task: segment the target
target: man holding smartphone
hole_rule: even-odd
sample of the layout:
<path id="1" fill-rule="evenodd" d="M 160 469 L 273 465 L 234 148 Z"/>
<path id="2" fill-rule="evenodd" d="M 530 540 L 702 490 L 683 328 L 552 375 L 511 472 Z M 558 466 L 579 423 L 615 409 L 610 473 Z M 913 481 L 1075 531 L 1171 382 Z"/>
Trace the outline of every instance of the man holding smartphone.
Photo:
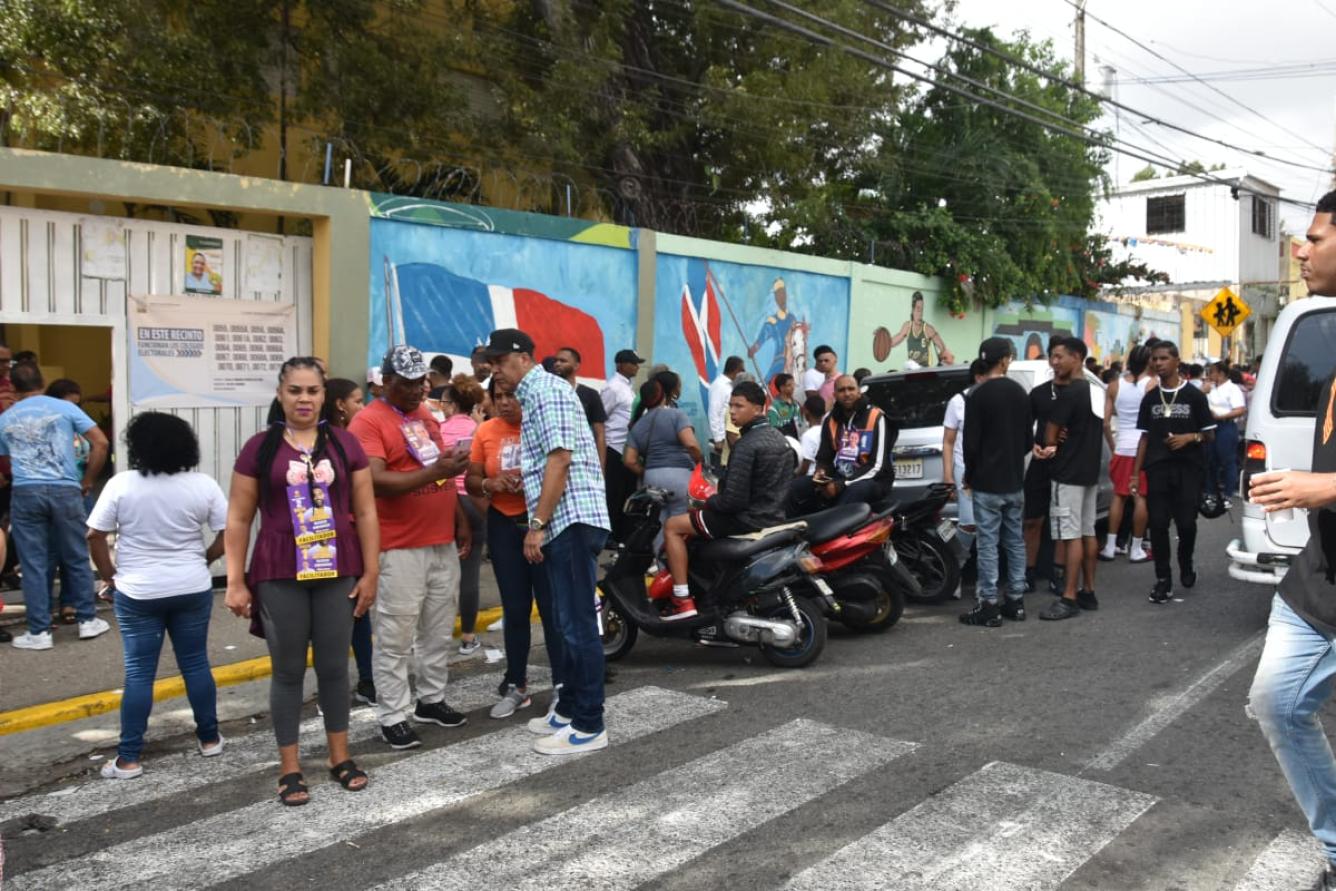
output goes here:
<path id="1" fill-rule="evenodd" d="M 1336 760 L 1318 715 L 1331 696 L 1336 667 L 1336 477 L 1336 381 L 1328 379 L 1317 400 L 1311 471 L 1272 471 L 1252 476 L 1249 497 L 1269 514 L 1300 508 L 1308 510 L 1309 538 L 1303 551 L 1293 562 L 1274 596 L 1265 644 L 1250 693 L 1250 714 L 1258 721 L 1317 840 L 1321 843 L 1328 861 L 1315 887 L 1336 889 Z M 1311 296 L 1336 296 L 1336 190 L 1318 200 L 1315 217 L 1297 254 Z"/>

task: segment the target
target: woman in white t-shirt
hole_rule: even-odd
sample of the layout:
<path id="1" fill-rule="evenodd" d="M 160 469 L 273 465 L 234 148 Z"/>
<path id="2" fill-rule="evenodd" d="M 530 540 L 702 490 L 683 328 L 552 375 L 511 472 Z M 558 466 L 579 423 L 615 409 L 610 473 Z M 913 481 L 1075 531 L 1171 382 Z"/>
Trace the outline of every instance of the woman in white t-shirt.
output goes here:
<path id="1" fill-rule="evenodd" d="M 1223 363 L 1213 363 L 1208 370 L 1208 378 L 1212 386 L 1206 397 L 1217 425 L 1209 459 L 1206 491 L 1223 493 L 1226 508 L 1232 507 L 1232 499 L 1236 497 L 1239 481 L 1238 464 L 1239 422 L 1246 416 L 1247 404 L 1242 388 L 1230 378 L 1230 369 Z"/>
<path id="2" fill-rule="evenodd" d="M 1110 506 L 1106 542 L 1098 557 L 1101 561 L 1113 561 L 1118 554 L 1117 539 L 1122 526 L 1127 500 L 1131 500 L 1133 509 L 1132 530 L 1128 550 L 1129 562 L 1140 563 L 1150 561 L 1143 542 L 1148 524 L 1148 508 L 1145 495 L 1147 484 L 1144 469 L 1138 479 L 1137 495 L 1132 495 L 1130 485 L 1141 433 L 1137 428 L 1138 413 L 1144 396 L 1157 386 L 1157 379 L 1149 369 L 1150 350 L 1144 344 L 1133 348 L 1127 357 L 1127 371 L 1107 386 L 1104 416 L 1104 433 L 1112 453 L 1109 470 L 1114 496 Z"/>
<path id="3" fill-rule="evenodd" d="M 211 477 L 193 470 L 200 462 L 199 444 L 187 422 L 166 413 L 148 412 L 133 417 L 126 430 L 129 470 L 116 475 L 106 484 L 88 520 L 90 552 L 101 579 L 114 583 L 114 607 L 123 640 L 125 675 L 121 707 L 121 734 L 116 757 L 102 766 L 102 777 L 127 780 L 143 774 L 140 755 L 153 700 L 153 687 L 164 634 L 169 634 L 195 719 L 199 752 L 206 757 L 222 754 L 223 745 L 216 714 L 216 690 L 207 655 L 207 637 L 213 602 L 210 563 L 222 555 L 227 506 L 222 490 Z M 117 533 L 116 561 L 113 565 L 107 536 Z M 206 548 L 204 529 L 214 535 Z"/>

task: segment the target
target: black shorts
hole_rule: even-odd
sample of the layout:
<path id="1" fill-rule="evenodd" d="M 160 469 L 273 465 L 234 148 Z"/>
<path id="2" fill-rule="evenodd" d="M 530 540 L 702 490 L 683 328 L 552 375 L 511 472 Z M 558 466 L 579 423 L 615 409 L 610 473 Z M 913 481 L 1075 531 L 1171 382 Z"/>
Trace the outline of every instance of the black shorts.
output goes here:
<path id="1" fill-rule="evenodd" d="M 738 519 L 736 515 L 719 513 L 707 507 L 690 511 L 689 516 L 693 527 L 700 538 L 710 540 L 732 536 L 750 534 L 758 531 L 756 528 Z"/>
<path id="2" fill-rule="evenodd" d="M 1032 459 L 1024 478 L 1024 519 L 1029 520 L 1041 519 L 1049 515 L 1052 494 L 1051 489 L 1051 475 L 1047 463 Z"/>

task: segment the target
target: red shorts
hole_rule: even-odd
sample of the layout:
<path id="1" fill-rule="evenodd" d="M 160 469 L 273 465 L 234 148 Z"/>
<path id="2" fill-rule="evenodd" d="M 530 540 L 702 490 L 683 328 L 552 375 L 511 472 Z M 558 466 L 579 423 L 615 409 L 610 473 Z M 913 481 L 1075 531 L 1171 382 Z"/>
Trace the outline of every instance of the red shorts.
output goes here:
<path id="1" fill-rule="evenodd" d="M 1135 458 L 1131 456 L 1113 455 L 1110 461 L 1110 477 L 1114 490 L 1115 496 L 1126 497 L 1130 495 L 1129 486 Z M 1144 496 L 1147 491 L 1147 478 L 1144 468 L 1138 478 L 1138 490 L 1140 495 Z"/>

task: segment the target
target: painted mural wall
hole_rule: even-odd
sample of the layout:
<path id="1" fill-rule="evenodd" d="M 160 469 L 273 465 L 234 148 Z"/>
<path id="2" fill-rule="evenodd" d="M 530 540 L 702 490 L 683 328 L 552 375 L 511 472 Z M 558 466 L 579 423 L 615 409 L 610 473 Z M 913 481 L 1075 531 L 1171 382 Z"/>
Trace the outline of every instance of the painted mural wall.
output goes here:
<path id="1" fill-rule="evenodd" d="M 842 356 L 842 365 L 847 370 L 866 368 L 876 373 L 907 368 L 911 361 L 920 366 L 948 365 L 967 360 L 977 347 L 982 324 L 980 316 L 972 312 L 954 316 L 939 304 L 941 281 L 927 277 L 872 267 L 859 267 L 850 307 L 850 332 L 847 361 Z"/>
<path id="2" fill-rule="evenodd" d="M 1139 315 L 1135 307 L 1061 296 L 1053 305 L 1035 305 L 1028 308 L 1022 303 L 1016 302 L 991 312 L 991 333 L 1011 339 L 1020 358 L 1035 359 L 1045 357 L 1049 339 L 1055 336 L 1077 336 L 1087 344 L 1088 354 L 1103 364 L 1123 359 L 1133 344 L 1143 343 L 1151 337 L 1180 341 L 1182 320 L 1175 314 L 1143 310 Z"/>
<path id="3" fill-rule="evenodd" d="M 656 281 L 653 362 L 667 365 L 684 379 L 681 407 L 694 418 L 699 436 L 705 425 L 708 384 L 720 374 L 726 358 L 735 354 L 746 361 L 747 371 L 768 385 L 780 371 L 798 375 L 811 366 L 811 352 L 825 343 L 842 353 L 849 338 L 849 278 L 795 270 L 659 253 L 656 259 Z"/>
<path id="4" fill-rule="evenodd" d="M 563 346 L 575 347 L 582 355 L 581 378 L 596 386 L 612 374 L 614 353 L 636 343 L 636 252 L 622 247 L 499 233 L 480 226 L 467 229 L 393 219 L 371 220 L 371 263 L 368 365 L 377 365 L 390 342 L 407 342 L 430 354 L 449 354 L 457 368 L 468 369 L 468 354 L 496 328 L 519 327 L 534 337 L 538 357 L 550 355 Z"/>

